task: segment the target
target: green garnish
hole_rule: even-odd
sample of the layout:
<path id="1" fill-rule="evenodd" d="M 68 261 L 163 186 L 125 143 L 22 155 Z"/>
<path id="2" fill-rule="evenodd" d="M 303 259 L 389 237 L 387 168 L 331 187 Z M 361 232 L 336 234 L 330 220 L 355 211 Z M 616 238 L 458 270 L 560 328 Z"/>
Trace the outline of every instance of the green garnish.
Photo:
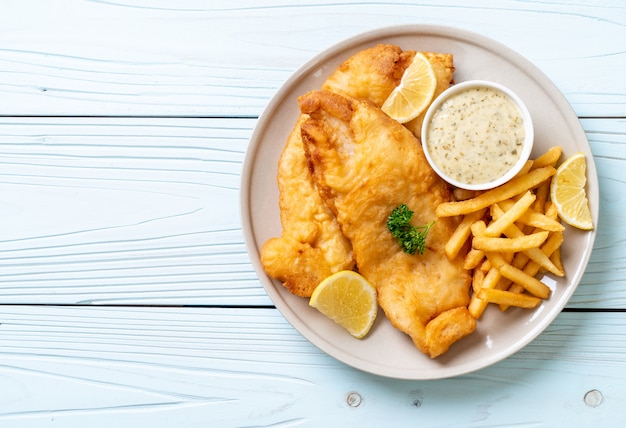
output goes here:
<path id="1" fill-rule="evenodd" d="M 411 225 L 410 221 L 413 216 L 413 212 L 404 204 L 399 204 L 392 212 L 389 216 L 387 222 L 387 227 L 394 237 L 398 240 L 400 245 L 405 253 L 413 255 L 416 253 L 421 254 L 425 253 L 425 243 L 428 232 L 435 222 L 434 220 L 427 225 L 418 227 Z"/>

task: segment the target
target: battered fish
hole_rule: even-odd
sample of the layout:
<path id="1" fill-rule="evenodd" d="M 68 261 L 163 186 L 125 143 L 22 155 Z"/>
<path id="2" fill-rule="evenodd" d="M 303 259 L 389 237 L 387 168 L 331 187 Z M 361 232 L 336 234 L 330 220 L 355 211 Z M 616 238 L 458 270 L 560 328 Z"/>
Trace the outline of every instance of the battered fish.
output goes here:
<path id="1" fill-rule="evenodd" d="M 261 261 L 266 273 L 272 277 L 280 279 L 285 287 L 293 294 L 304 297 L 310 297 L 314 289 L 323 279 L 340 270 L 352 270 L 355 264 L 352 254 L 351 244 L 343 234 L 333 214 L 321 198 L 309 172 L 301 137 L 300 125 L 307 119 L 307 115 L 301 115 L 289 137 L 279 161 L 277 178 L 280 195 L 279 203 L 281 223 L 284 230 L 279 238 L 271 238 L 261 248 Z"/>
<path id="2" fill-rule="evenodd" d="M 309 172 L 300 135 L 300 123 L 307 117 L 301 116 L 288 138 L 279 162 L 277 179 L 280 195 L 281 224 L 283 229 L 280 237 L 268 240 L 261 249 L 261 259 L 264 269 L 269 276 L 279 279 L 291 293 L 308 298 L 320 281 L 335 272 L 345 269 L 353 269 L 355 265 L 350 243 L 342 233 L 336 220 L 318 194 Z M 403 74 L 415 55 L 415 51 L 404 51 L 396 45 L 381 44 L 358 52 L 343 63 L 331 74 L 323 85 L 324 89 L 348 96 L 367 99 L 380 106 L 399 83 Z M 424 53 L 432 64 L 437 80 L 436 95 L 449 86 L 454 69 L 451 54 Z M 414 124 L 423 120 L 422 115 L 405 125 L 418 133 L 420 127 Z"/>
<path id="3" fill-rule="evenodd" d="M 343 63 L 331 74 L 323 85 L 322 89 L 350 97 L 367 99 L 380 107 L 400 82 L 405 70 L 410 65 L 417 51 L 404 51 L 396 45 L 380 44 L 358 52 Z M 433 99 L 450 87 L 453 82 L 453 74 L 455 70 L 453 63 L 453 55 L 444 53 L 421 52 L 429 61 L 435 75 L 437 83 L 434 94 Z M 421 127 L 425 115 L 425 111 L 417 117 L 404 125 L 420 139 Z"/>
<path id="4" fill-rule="evenodd" d="M 409 335 L 419 350 L 433 358 L 445 353 L 452 344 L 475 330 L 475 320 L 468 312 L 470 275 L 462 266 L 462 257 L 451 261 L 444 254 L 444 246 L 458 224 L 451 218 L 437 218 L 435 210 L 439 203 L 452 200 L 452 195 L 448 185 L 437 176 L 427 163 L 418 140 L 409 130 L 387 116 L 370 101 L 344 97 L 327 91 L 313 91 L 299 98 L 300 111 L 311 116 L 301 124 L 302 139 L 313 178 L 323 198 L 334 213 L 344 234 L 351 242 L 359 271 L 378 290 L 378 301 L 386 316 L 395 327 Z M 403 203 L 415 212 L 413 222 L 417 226 L 436 220 L 428 235 L 426 243 L 427 251 L 422 255 L 411 255 L 404 253 L 387 228 L 386 221 L 393 208 Z"/>

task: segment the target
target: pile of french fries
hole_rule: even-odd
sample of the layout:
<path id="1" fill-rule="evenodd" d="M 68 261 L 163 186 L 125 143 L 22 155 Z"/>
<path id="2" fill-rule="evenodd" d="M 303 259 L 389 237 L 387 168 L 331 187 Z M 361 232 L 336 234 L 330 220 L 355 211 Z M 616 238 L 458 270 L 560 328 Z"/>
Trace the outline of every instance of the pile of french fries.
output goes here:
<path id="1" fill-rule="evenodd" d="M 465 268 L 472 271 L 472 294 L 468 310 L 476 319 L 480 318 L 489 303 L 497 304 L 502 311 L 512 306 L 526 308 L 534 308 L 551 295 L 551 289 L 537 278 L 538 273 L 549 272 L 562 278 L 565 274 L 561 260 L 560 250 L 563 240 L 563 226 L 559 220 L 556 209 L 549 199 L 551 177 L 556 173 L 556 165 L 561 155 L 562 147 L 555 146 L 534 160 L 529 160 L 521 171 L 510 181 L 496 188 L 481 193 L 456 190 L 457 201 L 440 204 L 437 208 L 438 217 L 462 216 L 462 220 L 445 246 L 446 257 L 453 259 L 463 253 Z"/>

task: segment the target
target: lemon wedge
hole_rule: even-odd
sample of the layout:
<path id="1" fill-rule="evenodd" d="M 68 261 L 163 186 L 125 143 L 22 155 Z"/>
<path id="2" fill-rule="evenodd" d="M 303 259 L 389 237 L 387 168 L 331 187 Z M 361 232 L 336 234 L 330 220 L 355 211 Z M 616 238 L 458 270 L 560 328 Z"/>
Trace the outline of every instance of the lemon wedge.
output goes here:
<path id="1" fill-rule="evenodd" d="M 589 230 L 593 229 L 593 224 L 589 204 L 585 190 L 586 178 L 586 161 L 583 153 L 579 152 L 566 159 L 558 168 L 551 182 L 550 194 L 552 201 L 556 206 L 558 214 L 563 221 L 572 226 L 585 230 Z"/>
<path id="2" fill-rule="evenodd" d="M 384 102 L 381 108 L 387 115 L 401 123 L 406 123 L 420 115 L 428 106 L 432 100 L 436 88 L 437 82 L 436 77 L 431 64 L 423 54 L 418 52 L 404 73 L 402 77 L 399 85 L 395 88 Z"/>
<path id="3" fill-rule="evenodd" d="M 343 270 L 331 275 L 322 281 L 315 289 L 311 296 L 309 304 L 344 328 L 353 336 L 357 338 L 364 338 L 370 330 L 376 318 L 378 309 L 376 290 L 365 278 L 356 272 L 347 270 Z"/>

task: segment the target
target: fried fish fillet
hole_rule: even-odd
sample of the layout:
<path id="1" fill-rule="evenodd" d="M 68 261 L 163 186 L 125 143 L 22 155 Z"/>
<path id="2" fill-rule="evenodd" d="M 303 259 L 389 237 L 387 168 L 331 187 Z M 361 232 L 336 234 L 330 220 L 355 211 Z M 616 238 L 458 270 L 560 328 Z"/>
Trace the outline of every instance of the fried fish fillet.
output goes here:
<path id="1" fill-rule="evenodd" d="M 409 130 L 387 116 L 371 102 L 345 97 L 326 91 L 312 91 L 299 98 L 301 112 L 310 116 L 301 125 L 302 139 L 313 178 L 323 198 L 334 213 L 344 234 L 351 242 L 359 271 L 377 289 L 379 305 L 395 327 L 409 335 L 419 350 L 433 358 L 445 353 L 451 344 L 475 330 L 475 320 L 468 312 L 470 275 L 462 266 L 462 257 L 451 261 L 444 254 L 444 246 L 458 224 L 454 218 L 437 218 L 435 210 L 439 203 L 452 200 L 450 187 L 436 175 L 427 163 L 418 140 Z M 423 225 L 436 220 L 428 235 L 426 243 L 427 249 L 423 255 L 411 255 L 404 253 L 387 228 L 386 221 L 393 208 L 403 203 L 415 212 L 413 225 Z"/>
<path id="2" fill-rule="evenodd" d="M 269 239 L 261 249 L 261 261 L 265 271 L 269 276 L 279 279 L 291 293 L 308 298 L 320 281 L 335 272 L 345 269 L 353 269 L 355 265 L 350 242 L 344 237 L 336 220 L 318 194 L 309 172 L 300 135 L 300 123 L 306 118 L 301 116 L 289 136 L 279 161 L 277 178 L 279 190 L 282 232 L 280 237 Z M 399 83 L 404 72 L 415 56 L 415 51 L 404 51 L 396 45 L 380 44 L 356 53 L 340 65 L 327 79 L 322 88 L 351 97 L 368 99 L 379 107 Z M 432 64 L 437 80 L 436 95 L 451 84 L 453 70 L 451 54 L 424 53 Z M 420 127 L 413 124 L 423 119 L 419 117 L 406 125 L 417 133 Z"/>
<path id="3" fill-rule="evenodd" d="M 396 45 L 380 44 L 371 48 L 360 51 L 345 61 L 330 75 L 322 86 L 322 89 L 350 97 L 367 99 L 380 107 L 391 93 L 399 84 L 406 69 L 411 63 L 417 51 L 404 51 Z M 452 55 L 445 53 L 420 52 L 427 58 L 431 65 L 437 81 L 433 99 L 453 84 L 453 74 L 455 70 Z M 417 117 L 404 125 L 419 138 L 421 133 L 421 125 L 425 115 L 425 111 Z"/>
<path id="4" fill-rule="evenodd" d="M 352 254 L 351 244 L 343 234 L 333 214 L 321 198 L 309 172 L 301 137 L 300 126 L 308 117 L 301 115 L 289 137 L 279 161 L 277 178 L 280 195 L 279 203 L 281 223 L 284 228 L 280 237 L 268 239 L 261 249 L 261 260 L 265 271 L 272 277 L 280 279 L 285 287 L 293 294 L 304 297 L 310 297 L 314 289 L 323 279 L 340 270 L 352 270 L 355 264 Z"/>

